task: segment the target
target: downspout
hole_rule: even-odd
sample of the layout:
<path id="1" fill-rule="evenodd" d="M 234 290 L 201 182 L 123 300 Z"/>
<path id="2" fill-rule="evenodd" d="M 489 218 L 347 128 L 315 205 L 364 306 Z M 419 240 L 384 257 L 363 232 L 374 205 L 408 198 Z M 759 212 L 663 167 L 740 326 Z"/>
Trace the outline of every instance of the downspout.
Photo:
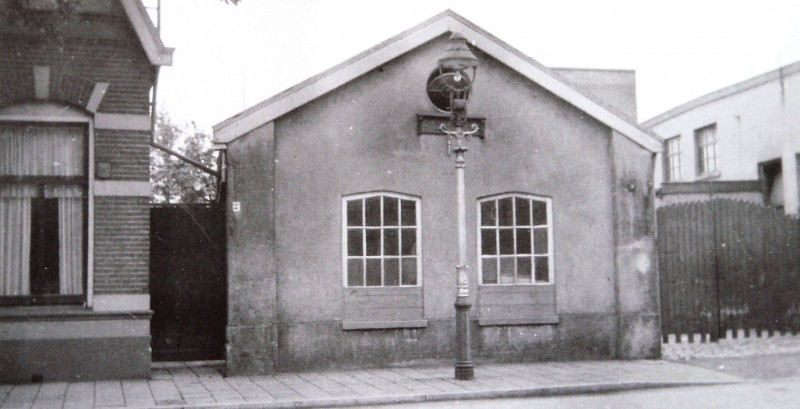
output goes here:
<path id="1" fill-rule="evenodd" d="M 157 99 L 158 79 L 160 70 L 160 66 L 155 66 L 155 75 L 153 89 L 153 99 L 151 103 L 151 136 L 149 144 L 152 147 L 158 149 L 178 158 L 215 177 L 219 180 L 220 176 L 220 172 L 209 167 L 199 162 L 169 148 L 160 144 L 155 141 L 157 113 L 156 104 Z"/>

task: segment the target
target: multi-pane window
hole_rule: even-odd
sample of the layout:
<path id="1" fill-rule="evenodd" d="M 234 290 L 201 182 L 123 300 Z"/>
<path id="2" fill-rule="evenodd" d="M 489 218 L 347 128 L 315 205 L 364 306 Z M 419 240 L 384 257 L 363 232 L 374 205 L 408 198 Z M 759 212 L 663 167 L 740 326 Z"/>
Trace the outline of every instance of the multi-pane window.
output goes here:
<path id="1" fill-rule="evenodd" d="M 676 136 L 665 141 L 664 158 L 665 181 L 675 181 L 681 179 L 681 162 L 680 141 L 680 137 Z"/>
<path id="2" fill-rule="evenodd" d="M 716 125 L 713 124 L 708 126 L 695 130 L 695 137 L 697 148 L 697 165 L 698 175 L 705 175 L 713 172 L 717 170 L 717 149 Z"/>
<path id="3" fill-rule="evenodd" d="M 347 287 L 380 286 L 416 286 L 419 282 L 420 267 L 419 246 L 419 199 L 396 194 L 384 193 L 353 196 L 344 199 L 344 258 L 345 282 Z"/>
<path id="4" fill-rule="evenodd" d="M 479 239 L 481 283 L 485 285 L 500 284 L 546 284 L 552 282 L 552 267 L 553 263 L 551 207 L 550 199 L 518 194 L 485 199 L 479 202 L 479 216 L 480 220 Z"/>
<path id="5" fill-rule="evenodd" d="M 21 303 L 80 302 L 85 288 L 86 206 L 86 138 L 84 125 L 56 125 L 2 124 L 0 128 L 0 302 Z"/>

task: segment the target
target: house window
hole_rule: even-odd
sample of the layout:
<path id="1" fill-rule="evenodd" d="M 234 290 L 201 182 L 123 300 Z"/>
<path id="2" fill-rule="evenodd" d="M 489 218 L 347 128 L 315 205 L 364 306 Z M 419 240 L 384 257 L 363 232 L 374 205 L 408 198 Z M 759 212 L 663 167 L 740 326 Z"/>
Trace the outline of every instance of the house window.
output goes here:
<path id="1" fill-rule="evenodd" d="M 85 284 L 86 202 L 86 131 L 84 125 L 37 125 L 15 124 L 0 124 L 0 304 L 31 304 L 73 302 L 82 302 Z"/>
<path id="2" fill-rule="evenodd" d="M 551 205 L 551 199 L 519 194 L 512 194 L 481 200 L 479 204 L 479 244 L 481 281 L 482 285 L 513 284 L 548 284 L 552 282 L 553 268 Z"/>
<path id="3" fill-rule="evenodd" d="M 664 158 L 664 162 L 665 180 L 669 182 L 679 180 L 681 179 L 681 167 L 680 136 L 675 136 L 677 137 L 670 138 L 665 141 Z"/>
<path id="4" fill-rule="evenodd" d="M 707 175 L 717 170 L 717 150 L 716 125 L 714 124 L 695 130 L 695 137 L 697 149 L 697 168 L 699 176 Z"/>
<path id="5" fill-rule="evenodd" d="M 407 196 L 390 193 L 381 193 L 346 197 L 343 202 L 344 235 L 343 240 L 345 283 L 347 287 L 374 287 L 415 286 L 419 284 L 420 271 L 419 242 L 419 199 Z"/>

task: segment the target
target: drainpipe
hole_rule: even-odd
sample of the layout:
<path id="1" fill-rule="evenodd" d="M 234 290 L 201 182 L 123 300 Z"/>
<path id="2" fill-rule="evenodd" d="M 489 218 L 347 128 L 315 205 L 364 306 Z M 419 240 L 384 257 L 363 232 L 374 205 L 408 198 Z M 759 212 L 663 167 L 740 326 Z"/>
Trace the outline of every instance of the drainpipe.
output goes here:
<path id="1" fill-rule="evenodd" d="M 217 178 L 219 180 L 220 176 L 220 172 L 213 169 L 199 162 L 169 148 L 156 142 L 155 140 L 157 113 L 156 105 L 157 97 L 158 79 L 160 70 L 160 66 L 155 66 L 155 75 L 153 89 L 153 99 L 151 103 L 151 136 L 149 144 L 152 147 L 158 149 L 178 158 Z"/>

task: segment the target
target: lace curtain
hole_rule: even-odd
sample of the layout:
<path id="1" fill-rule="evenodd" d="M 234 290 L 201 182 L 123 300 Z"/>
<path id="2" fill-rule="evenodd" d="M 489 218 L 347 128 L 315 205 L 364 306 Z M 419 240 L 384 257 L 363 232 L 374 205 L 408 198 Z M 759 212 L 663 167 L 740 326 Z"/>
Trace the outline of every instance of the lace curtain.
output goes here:
<path id="1" fill-rule="evenodd" d="M 42 187 L 28 181 L 5 177 L 0 185 L 0 295 L 30 295 L 31 207 L 32 197 L 58 198 L 58 212 L 59 294 L 79 294 L 83 293 L 84 237 L 84 222 L 85 188 L 65 180 L 62 184 L 56 178 Z M 15 176 L 84 176 L 85 158 L 84 127 L 80 125 L 0 125 L 0 177 Z"/>

